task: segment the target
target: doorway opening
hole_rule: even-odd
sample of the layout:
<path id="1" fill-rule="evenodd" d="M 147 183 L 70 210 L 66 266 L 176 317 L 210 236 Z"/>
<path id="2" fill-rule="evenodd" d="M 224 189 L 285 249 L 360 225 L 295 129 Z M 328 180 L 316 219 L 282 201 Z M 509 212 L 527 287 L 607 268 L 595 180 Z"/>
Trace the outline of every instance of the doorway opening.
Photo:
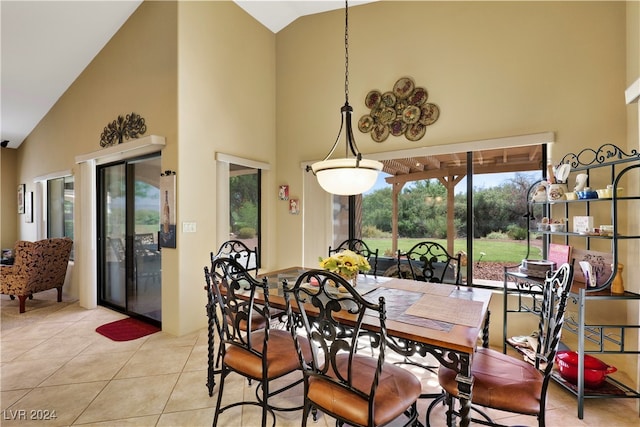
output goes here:
<path id="1" fill-rule="evenodd" d="M 97 226 L 98 304 L 102 305 L 159 326 L 161 325 L 161 289 L 162 285 L 161 254 L 158 240 L 160 228 L 160 192 L 161 158 L 159 153 L 143 157 L 128 159 L 98 166 L 97 173 L 97 204 L 98 222 Z"/>

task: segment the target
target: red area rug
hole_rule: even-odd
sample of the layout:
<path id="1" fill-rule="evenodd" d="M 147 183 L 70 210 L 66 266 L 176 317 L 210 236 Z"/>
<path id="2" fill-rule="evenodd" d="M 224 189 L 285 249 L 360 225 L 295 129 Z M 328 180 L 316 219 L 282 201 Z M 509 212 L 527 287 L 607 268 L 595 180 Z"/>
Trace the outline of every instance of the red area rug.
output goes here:
<path id="1" fill-rule="evenodd" d="M 137 339 L 154 333 L 160 331 L 160 328 L 154 326 L 130 317 L 124 319 L 102 325 L 95 329 L 97 332 L 110 339 L 116 341 L 125 341 Z"/>

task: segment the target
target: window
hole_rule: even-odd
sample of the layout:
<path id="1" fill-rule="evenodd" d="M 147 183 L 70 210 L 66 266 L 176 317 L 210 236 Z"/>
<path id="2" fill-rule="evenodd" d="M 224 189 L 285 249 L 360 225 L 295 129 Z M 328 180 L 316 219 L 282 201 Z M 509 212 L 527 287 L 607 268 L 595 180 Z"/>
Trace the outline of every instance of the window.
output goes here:
<path id="1" fill-rule="evenodd" d="M 415 150 L 404 153 L 387 153 L 388 158 L 377 158 L 386 165 L 374 188 L 362 196 L 352 197 L 349 203 L 334 195 L 333 244 L 352 236 L 362 238 L 371 248 L 379 250 L 378 274 L 384 274 L 385 258 L 391 263 L 398 250 L 404 251 L 422 240 L 432 240 L 442 244 L 452 255 L 463 251 L 469 255 L 474 285 L 493 285 L 494 281 L 502 283 L 503 264 L 516 265 L 528 252 L 530 243 L 526 239 L 529 224 L 523 215 L 527 212 L 526 196 L 529 186 L 543 177 L 542 165 L 547 157 L 545 141 L 550 141 L 549 135 L 532 135 L 525 144 L 516 144 L 519 137 L 509 138 L 495 142 L 495 146 L 482 149 L 467 146 L 468 151 L 446 152 L 446 148 L 427 156 Z M 467 264 L 463 254 L 463 266 Z"/>
<path id="2" fill-rule="evenodd" d="M 217 185 L 217 225 L 216 230 L 218 238 L 217 247 L 226 241 L 232 239 L 240 240 L 247 245 L 250 249 L 257 248 L 257 267 L 264 265 L 268 260 L 263 259 L 261 249 L 262 227 L 261 228 L 262 184 L 263 173 L 271 168 L 269 164 L 222 153 L 216 153 Z"/>
<path id="3" fill-rule="evenodd" d="M 261 173 L 260 169 L 242 166 L 235 164 L 230 164 L 229 189 L 229 197 L 230 215 L 229 219 L 230 229 L 230 238 L 242 241 L 249 248 L 258 248 L 258 255 L 260 252 L 260 189 Z"/>
<path id="4" fill-rule="evenodd" d="M 47 180 L 46 212 L 47 220 L 47 237 L 52 238 L 65 237 L 74 238 L 74 219 L 73 215 L 74 207 L 74 176 L 66 176 L 58 178 Z M 73 250 L 70 258 L 73 259 Z"/>

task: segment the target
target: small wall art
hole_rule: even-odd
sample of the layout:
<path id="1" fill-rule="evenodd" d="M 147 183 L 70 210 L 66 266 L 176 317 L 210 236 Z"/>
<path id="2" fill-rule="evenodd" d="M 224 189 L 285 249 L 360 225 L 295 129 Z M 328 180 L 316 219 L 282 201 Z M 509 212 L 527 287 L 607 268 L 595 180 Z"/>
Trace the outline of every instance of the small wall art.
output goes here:
<path id="1" fill-rule="evenodd" d="M 172 171 L 168 170 L 161 174 L 160 180 L 161 202 L 161 219 L 159 237 L 159 242 L 161 247 L 170 248 L 176 248 L 176 174 Z"/>
<path id="2" fill-rule="evenodd" d="M 289 186 L 287 185 L 280 185 L 278 195 L 279 193 L 279 199 L 284 201 L 289 200 Z"/>
<path id="3" fill-rule="evenodd" d="M 19 215 L 24 213 L 25 205 L 25 184 L 19 184 L 17 188 L 17 199 L 18 211 Z"/>
<path id="4" fill-rule="evenodd" d="M 300 210 L 299 200 L 297 199 L 293 199 L 293 198 L 289 200 L 289 213 L 295 215 L 299 214 Z"/>
<path id="5" fill-rule="evenodd" d="M 33 192 L 27 192 L 25 195 L 25 200 L 24 198 L 25 203 L 24 207 L 25 221 L 27 223 L 33 223 Z"/>

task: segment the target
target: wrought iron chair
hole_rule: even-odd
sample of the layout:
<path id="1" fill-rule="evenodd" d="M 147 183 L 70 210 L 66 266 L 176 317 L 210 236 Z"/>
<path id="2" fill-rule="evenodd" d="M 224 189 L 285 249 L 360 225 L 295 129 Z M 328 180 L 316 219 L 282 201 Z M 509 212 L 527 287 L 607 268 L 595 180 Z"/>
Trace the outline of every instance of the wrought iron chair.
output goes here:
<path id="1" fill-rule="evenodd" d="M 545 279 L 540 316 L 537 347 L 534 360 L 529 361 L 514 357 L 486 348 L 479 348 L 474 356 L 471 368 L 471 372 L 474 379 L 472 399 L 472 409 L 484 418 L 471 420 L 484 425 L 501 426 L 488 417 L 478 406 L 537 417 L 539 426 L 545 426 L 546 394 L 554 363 L 554 359 L 560 340 L 569 291 L 572 283 L 573 267 L 566 263 Z M 459 411 L 455 409 L 455 402 L 459 398 L 455 371 L 441 365 L 438 374 L 439 383 L 444 390 L 444 398 L 447 408 L 447 425 L 452 425 L 453 416 L 459 416 Z M 435 400 L 429 407 L 426 415 L 427 425 L 433 408 L 439 401 Z"/>
<path id="2" fill-rule="evenodd" d="M 229 258 L 234 259 L 237 263 L 241 265 L 244 270 L 251 272 L 254 277 L 256 277 L 258 273 L 259 263 L 259 254 L 256 246 L 251 250 L 244 242 L 237 240 L 228 240 L 221 245 L 216 254 L 212 251 L 210 255 L 212 263 L 215 258 Z"/>
<path id="3" fill-rule="evenodd" d="M 275 427 L 275 415 L 273 411 L 296 411 L 303 407 L 276 407 L 268 403 L 269 398 L 290 389 L 303 381 L 301 377 L 273 391 L 269 387 L 272 381 L 300 369 L 300 363 L 291 334 L 285 330 L 272 330 L 269 326 L 269 287 L 266 279 L 260 281 L 255 279 L 235 260 L 228 258 L 218 258 L 213 261 L 211 272 L 205 267 L 210 304 L 221 308 L 222 315 L 213 319 L 219 334 L 222 363 L 218 396 L 213 424 L 217 426 L 219 414 L 231 408 L 241 405 L 256 405 L 262 408 L 262 427 L 266 426 L 267 412 L 273 416 Z M 222 401 L 226 377 L 233 372 L 260 383 L 256 388 L 256 401 L 246 401 L 235 402 L 222 406 Z M 299 337 L 299 347 L 307 361 L 310 357 L 308 341 L 303 337 Z M 258 305 L 255 300 L 258 294 L 262 294 L 263 301 Z"/>
<path id="4" fill-rule="evenodd" d="M 285 296 L 288 318 L 292 320 L 289 325 L 295 341 L 302 368 L 305 387 L 302 425 L 306 426 L 310 411 L 319 410 L 336 419 L 338 425 L 347 424 L 357 426 L 382 426 L 404 415 L 408 419 L 406 425 L 415 425 L 417 421 L 416 403 L 421 391 L 420 382 L 411 372 L 385 361 L 387 333 L 385 322 L 385 302 L 382 296 L 376 304 L 367 301 L 345 280 L 337 274 L 324 270 L 310 270 L 299 276 L 294 285 L 284 282 Z M 379 319 L 379 329 L 376 333 L 379 345 L 377 358 L 369 355 L 369 350 L 358 345 L 358 338 L 364 330 L 362 326 L 365 314 Z M 311 343 L 312 357 L 310 362 L 304 359 L 302 349 L 307 342 Z M 309 340 L 303 342 L 296 332 L 298 325 L 303 327 Z M 337 291 L 339 286 L 345 287 L 346 292 Z M 345 329 L 351 329 L 352 333 L 344 334 Z"/>
<path id="5" fill-rule="evenodd" d="M 424 241 L 418 243 L 406 252 L 398 250 L 395 268 L 388 269 L 385 275 L 402 278 L 428 282 L 449 283 L 457 285 L 461 284 L 460 276 L 461 258 L 460 252 L 454 256 L 450 255 L 444 247 L 438 243 L 429 241 Z M 439 364 L 432 364 L 418 353 L 410 356 L 405 356 L 403 362 L 395 362 L 399 365 L 410 365 L 418 367 L 431 374 L 436 374 Z M 440 396 L 440 393 L 423 393 L 420 398 L 434 398 Z M 401 347 L 405 345 L 399 338 L 395 344 Z"/>
<path id="6" fill-rule="evenodd" d="M 340 243 L 334 250 L 330 245 L 328 252 L 329 256 L 347 249 L 365 257 L 369 261 L 374 277 L 377 277 L 377 270 L 379 249 L 371 250 L 365 242 L 359 239 L 348 239 Z"/>
<path id="7" fill-rule="evenodd" d="M 412 248 L 405 252 L 398 250 L 397 257 L 397 277 L 428 282 L 449 283 L 458 285 L 461 284 L 460 278 L 461 258 L 461 254 L 453 255 L 449 254 L 445 248 L 438 243 L 429 241 L 424 241 L 416 244 Z"/>

